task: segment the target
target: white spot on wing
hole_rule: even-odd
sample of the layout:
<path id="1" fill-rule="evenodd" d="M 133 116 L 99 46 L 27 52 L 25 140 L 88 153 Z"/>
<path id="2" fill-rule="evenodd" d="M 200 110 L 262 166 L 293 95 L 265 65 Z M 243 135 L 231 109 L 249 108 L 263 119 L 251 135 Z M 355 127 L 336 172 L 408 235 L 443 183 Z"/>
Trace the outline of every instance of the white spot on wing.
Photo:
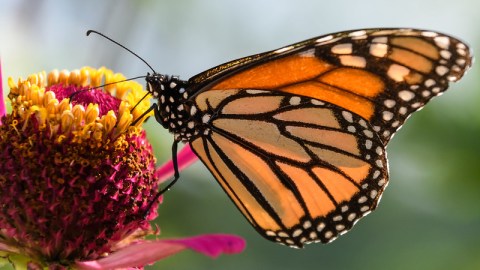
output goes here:
<path id="1" fill-rule="evenodd" d="M 456 60 L 456 63 L 461 66 L 465 65 L 466 61 L 465 59 L 461 58 L 460 58 Z"/>
<path id="2" fill-rule="evenodd" d="M 293 105 L 299 105 L 301 101 L 300 97 L 294 96 L 295 97 L 291 97 L 289 101 L 290 104 Z"/>
<path id="3" fill-rule="evenodd" d="M 364 119 L 360 119 L 358 122 L 362 127 L 367 128 L 368 128 L 366 121 Z"/>
<path id="4" fill-rule="evenodd" d="M 262 90 L 260 90 L 250 89 L 245 91 L 249 94 L 255 94 L 268 93 L 268 91 Z"/>
<path id="5" fill-rule="evenodd" d="M 392 112 L 387 111 L 383 111 L 382 115 L 383 119 L 383 120 L 388 121 L 390 121 L 393 117 L 394 116 Z"/>
<path id="6" fill-rule="evenodd" d="M 408 101 L 412 100 L 415 96 L 416 95 L 412 92 L 407 90 L 403 90 L 399 92 L 398 95 L 401 99 L 408 102 Z"/>
<path id="7" fill-rule="evenodd" d="M 266 235 L 269 236 L 276 236 L 276 234 L 272 231 L 266 231 Z"/>
<path id="8" fill-rule="evenodd" d="M 370 140 L 366 140 L 365 145 L 366 149 L 371 149 L 372 145 L 372 141 Z"/>
<path id="9" fill-rule="evenodd" d="M 328 35 L 328 36 L 323 37 L 316 40 L 316 43 L 322 43 L 327 41 L 332 40 L 333 36 L 332 35 Z"/>
<path id="10" fill-rule="evenodd" d="M 393 108 L 395 106 L 396 102 L 397 101 L 390 99 L 388 99 L 384 101 L 384 105 L 388 108 Z"/>
<path id="11" fill-rule="evenodd" d="M 383 57 L 387 54 L 388 50 L 388 46 L 387 44 L 383 44 L 377 43 L 379 44 L 372 44 L 370 47 L 369 51 L 371 55 L 378 57 Z"/>
<path id="12" fill-rule="evenodd" d="M 366 202 L 368 198 L 365 196 L 363 196 L 358 199 L 358 203 L 365 203 Z"/>
<path id="13" fill-rule="evenodd" d="M 364 57 L 351 55 L 341 55 L 343 56 L 339 56 L 341 64 L 345 66 L 349 66 L 353 67 L 364 68 L 366 67 L 366 60 Z"/>
<path id="14" fill-rule="evenodd" d="M 334 46 L 331 48 L 331 52 L 335 54 L 351 54 L 352 52 L 352 44 L 350 43 L 342 43 L 344 44 L 339 44 Z"/>
<path id="15" fill-rule="evenodd" d="M 351 113 L 346 111 L 342 111 L 342 115 L 345 119 L 346 120 L 349 122 L 353 122 L 353 117 Z"/>
<path id="16" fill-rule="evenodd" d="M 437 36 L 439 37 L 435 37 L 434 40 L 437 46 L 444 49 L 448 49 L 448 48 L 450 44 L 450 39 L 448 37 L 442 36 Z"/>
<path id="17" fill-rule="evenodd" d="M 448 58 L 449 60 L 451 56 L 451 52 L 447 50 L 444 50 L 440 51 L 440 54 L 443 58 L 448 60 Z"/>
<path id="18" fill-rule="evenodd" d="M 294 231 L 292 235 L 292 236 L 296 238 L 297 237 L 301 235 L 302 234 L 302 230 L 300 229 L 298 229 Z"/>
<path id="19" fill-rule="evenodd" d="M 318 232 L 321 232 L 325 227 L 325 223 L 322 222 L 318 224 L 316 229 L 317 229 Z"/>
<path id="20" fill-rule="evenodd" d="M 362 206 L 360 209 L 361 212 L 367 212 L 369 209 L 369 207 L 367 206 Z M 365 213 L 364 215 L 366 215 Z"/>
<path id="21" fill-rule="evenodd" d="M 369 130 L 364 130 L 363 133 L 369 138 L 373 138 L 373 132 Z"/>
<path id="22" fill-rule="evenodd" d="M 449 70 L 447 67 L 443 66 L 437 66 L 436 69 L 436 73 L 440 76 L 442 76 L 446 74 Z"/>
<path id="23" fill-rule="evenodd" d="M 202 118 L 202 122 L 206 124 L 207 123 L 208 123 L 211 117 L 209 114 L 205 114 Z"/>
<path id="24" fill-rule="evenodd" d="M 314 105 L 325 105 L 325 103 L 321 101 L 315 99 L 311 99 L 311 103 Z"/>
<path id="25" fill-rule="evenodd" d="M 386 182 L 386 180 L 384 178 L 380 180 L 379 179 L 378 184 L 379 186 L 383 186 Z"/>
<path id="26" fill-rule="evenodd" d="M 387 37 L 377 37 L 373 39 L 372 42 L 373 43 L 383 43 L 383 44 L 387 43 L 388 39 Z"/>
<path id="27" fill-rule="evenodd" d="M 434 85 L 435 85 L 436 81 L 435 83 L 435 80 L 431 79 L 427 79 L 425 82 L 425 86 L 428 88 L 429 88 Z"/>
<path id="28" fill-rule="evenodd" d="M 405 115 L 407 112 L 407 108 L 402 106 L 402 107 L 399 108 L 399 113 L 403 115 Z"/>
<path id="29" fill-rule="evenodd" d="M 428 37 L 436 37 L 438 34 L 434 32 L 429 31 L 425 31 L 421 33 L 423 36 Z"/>
<path id="30" fill-rule="evenodd" d="M 196 106 L 192 106 L 190 110 L 190 115 L 192 115 L 192 116 L 196 114 L 197 110 Z"/>
<path id="31" fill-rule="evenodd" d="M 387 72 L 387 75 L 392 79 L 398 82 L 403 81 L 404 81 L 404 77 L 408 75 L 410 71 L 407 67 L 396 64 L 392 64 L 389 68 Z"/>
<path id="32" fill-rule="evenodd" d="M 439 87 L 434 87 L 433 89 L 432 87 L 432 92 L 438 94 L 441 90 L 441 88 Z"/>
<path id="33" fill-rule="evenodd" d="M 348 35 L 351 37 L 358 37 L 366 35 L 366 31 L 364 30 L 360 30 L 358 31 L 352 32 Z"/>
<path id="34" fill-rule="evenodd" d="M 305 221 L 303 225 L 304 228 L 307 229 L 311 227 L 312 225 L 313 224 L 309 221 Z"/>

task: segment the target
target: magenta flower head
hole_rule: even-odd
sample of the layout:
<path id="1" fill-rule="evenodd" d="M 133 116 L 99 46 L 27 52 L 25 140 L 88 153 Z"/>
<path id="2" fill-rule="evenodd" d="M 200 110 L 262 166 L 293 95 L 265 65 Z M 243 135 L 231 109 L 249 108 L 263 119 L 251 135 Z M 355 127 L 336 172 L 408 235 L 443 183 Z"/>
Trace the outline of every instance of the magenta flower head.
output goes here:
<path id="1" fill-rule="evenodd" d="M 161 173 L 155 166 L 156 161 L 151 146 L 141 125 L 144 119 L 131 125 L 150 105 L 148 98 L 141 100 L 146 93 L 138 83 L 131 81 L 115 83 L 126 79 L 122 76 L 104 68 L 96 69 L 85 67 L 79 70 L 33 74 L 25 80 L 19 79 L 17 83 L 9 77 L 11 113 L 6 115 L 4 102 L 0 102 L 0 173 L 0 258 L 14 264 L 17 269 L 64 269 L 68 268 L 85 269 L 96 269 L 139 268 L 184 249 L 189 248 L 213 257 L 223 253 L 236 253 L 244 249 L 244 240 L 228 235 L 207 235 L 186 239 L 144 240 L 144 236 L 158 232 L 151 229 L 149 221 L 156 218 L 158 203 L 150 204 L 157 192 Z"/>

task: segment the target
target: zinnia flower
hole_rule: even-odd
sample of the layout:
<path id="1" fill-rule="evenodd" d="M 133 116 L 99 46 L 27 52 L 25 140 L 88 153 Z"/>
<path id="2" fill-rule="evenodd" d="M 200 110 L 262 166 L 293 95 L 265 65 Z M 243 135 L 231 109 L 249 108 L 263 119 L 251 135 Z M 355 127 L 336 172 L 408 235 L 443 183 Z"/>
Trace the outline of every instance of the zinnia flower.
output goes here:
<path id="1" fill-rule="evenodd" d="M 145 235 L 159 232 L 150 228 L 149 221 L 156 217 L 158 202 L 150 204 L 158 191 L 159 179 L 165 179 L 171 170 L 168 164 L 161 169 L 155 168 L 155 157 L 141 125 L 144 119 L 131 125 L 150 105 L 148 99 L 140 100 L 146 93 L 138 83 L 131 81 L 115 83 L 126 79 L 121 75 L 104 68 L 96 69 L 87 67 L 74 71 L 53 71 L 48 74 L 44 72 L 29 76 L 27 80 L 19 79 L 16 84 L 10 77 L 8 82 L 10 89 L 9 97 L 13 112 L 6 114 L 4 101 L 0 100 L 1 125 L 0 130 L 0 257 L 20 268 L 38 269 L 47 268 L 107 269 L 141 267 L 187 248 L 215 257 L 222 253 L 237 253 L 244 249 L 244 241 L 238 237 L 227 235 L 206 235 L 183 239 L 144 240 Z M 179 157 L 180 168 L 186 165 L 194 159 L 187 149 Z"/>

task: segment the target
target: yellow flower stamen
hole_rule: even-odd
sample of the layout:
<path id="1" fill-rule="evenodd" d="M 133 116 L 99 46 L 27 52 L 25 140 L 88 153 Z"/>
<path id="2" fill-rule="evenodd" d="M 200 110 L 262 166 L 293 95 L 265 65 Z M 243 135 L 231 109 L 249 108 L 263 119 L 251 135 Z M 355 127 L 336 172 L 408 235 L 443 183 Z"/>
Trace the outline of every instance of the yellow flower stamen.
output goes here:
<path id="1" fill-rule="evenodd" d="M 12 102 L 12 114 L 18 116 L 23 130 L 32 123 L 30 117 L 34 115 L 38 125 L 44 129 L 48 128 L 52 135 L 58 137 L 56 141 L 60 143 L 69 137 L 72 141 L 81 142 L 87 140 L 93 140 L 92 145 L 101 145 L 102 140 L 109 137 L 113 139 L 130 130 L 134 132 L 139 128 L 145 118 L 137 122 L 134 127 L 129 125 L 151 105 L 147 98 L 137 104 L 146 93 L 139 83 L 130 81 L 115 83 L 126 79 L 123 75 L 114 73 L 106 68 L 94 69 L 87 66 L 79 70 L 67 71 L 67 70 L 47 72 L 30 75 L 27 80 L 19 79 L 17 84 L 9 77 L 8 82 L 11 89 L 9 96 Z M 79 104 L 72 106 L 72 102 L 76 103 L 75 95 L 68 97 L 59 100 L 54 92 L 47 90 L 51 87 L 60 84 L 64 86 L 76 86 L 82 91 L 88 91 L 92 88 L 107 84 L 103 90 L 107 93 L 120 100 L 120 106 L 116 108 L 117 112 L 109 111 L 101 115 L 99 105 L 91 103 L 83 105 Z M 134 112 L 129 111 L 136 105 Z"/>

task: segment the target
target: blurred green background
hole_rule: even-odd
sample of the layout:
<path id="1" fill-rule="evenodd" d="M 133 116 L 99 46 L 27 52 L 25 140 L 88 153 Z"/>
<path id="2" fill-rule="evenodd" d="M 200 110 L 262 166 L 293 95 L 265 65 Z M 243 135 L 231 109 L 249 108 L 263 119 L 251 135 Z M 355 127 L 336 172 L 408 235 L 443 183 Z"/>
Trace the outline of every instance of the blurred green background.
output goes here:
<path id="1" fill-rule="evenodd" d="M 178 184 L 166 194 L 157 220 L 164 237 L 179 237 L 205 233 L 223 232 L 242 235 L 249 245 L 244 253 L 212 260 L 190 251 L 175 255 L 147 269 L 443 269 L 480 269 L 480 89 L 479 69 L 474 67 L 461 82 L 454 84 L 448 92 L 411 118 L 388 146 L 391 174 L 390 183 L 377 210 L 357 224 L 353 230 L 328 245 L 309 245 L 306 249 L 296 250 L 268 242 L 255 232 L 237 210 L 202 164 L 198 163 L 184 171 Z M 373 27 L 411 27 L 431 29 L 457 36 L 471 45 L 475 54 L 480 45 L 480 2 L 473 0 L 441 0 L 363 1 L 347 0 L 325 1 L 286 0 L 200 1 L 13 1 L 0 1 L 0 52 L 4 76 L 23 77 L 42 70 L 78 68 L 85 65 L 97 67 L 104 65 L 129 77 L 142 75 L 149 71 L 144 64 L 123 50 L 96 36 L 86 38 L 85 30 L 94 29 L 109 35 L 144 57 L 157 71 L 186 79 L 204 70 L 232 59 L 276 48 L 312 37 L 342 30 Z M 148 121 L 147 128 L 160 163 L 170 158 L 171 136 L 153 121 Z"/>

